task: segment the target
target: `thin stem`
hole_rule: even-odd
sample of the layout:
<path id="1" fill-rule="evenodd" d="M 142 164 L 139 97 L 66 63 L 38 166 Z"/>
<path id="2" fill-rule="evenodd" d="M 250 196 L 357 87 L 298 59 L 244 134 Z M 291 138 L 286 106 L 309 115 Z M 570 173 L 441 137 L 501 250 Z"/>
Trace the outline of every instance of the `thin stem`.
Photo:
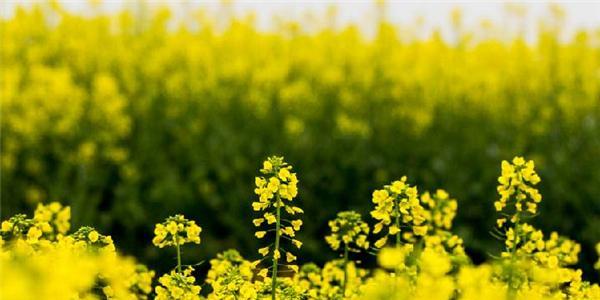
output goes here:
<path id="1" fill-rule="evenodd" d="M 177 254 L 177 267 L 178 273 L 182 274 L 181 259 L 181 255 L 180 246 L 177 240 L 175 243 L 176 244 Z"/>
<path id="2" fill-rule="evenodd" d="M 348 260 L 348 246 L 345 242 L 344 245 L 344 260 L 343 264 L 344 270 L 344 279 L 342 287 L 342 297 L 345 297 L 346 290 L 348 278 L 348 272 L 347 268 Z"/>
<path id="3" fill-rule="evenodd" d="M 280 231 L 281 214 L 280 210 L 281 206 L 281 202 L 279 194 L 277 192 L 276 201 L 276 215 L 275 244 L 274 253 L 279 251 Z M 276 300 L 276 289 L 277 273 L 277 269 L 278 265 L 277 262 L 277 258 L 273 254 L 273 259 L 272 282 L 272 300 Z"/>
<path id="4" fill-rule="evenodd" d="M 518 230 L 519 225 L 521 216 L 518 210 L 515 213 L 515 222 L 513 227 L 513 231 L 514 237 L 513 244 L 510 250 L 511 260 L 511 267 L 509 277 L 509 299 L 514 299 L 516 296 L 516 288 L 513 284 L 515 272 L 514 267 L 516 259 L 516 254 L 518 241 L 519 237 Z M 519 197 L 521 192 L 517 192 L 517 200 Z"/>

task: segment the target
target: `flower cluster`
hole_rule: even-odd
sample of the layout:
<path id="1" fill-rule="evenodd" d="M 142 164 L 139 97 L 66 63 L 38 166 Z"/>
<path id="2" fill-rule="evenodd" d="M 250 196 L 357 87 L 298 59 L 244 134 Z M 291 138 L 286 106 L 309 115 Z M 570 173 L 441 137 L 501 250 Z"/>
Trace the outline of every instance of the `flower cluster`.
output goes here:
<path id="1" fill-rule="evenodd" d="M 201 299 L 199 295 L 201 288 L 199 285 L 195 285 L 195 277 L 191 275 L 194 270 L 191 266 L 181 272 L 171 271 L 171 272 L 160 277 L 158 281 L 161 284 L 155 288 L 156 300 L 197 300 Z"/>
<path id="2" fill-rule="evenodd" d="M 507 161 L 502 161 L 501 168 L 502 175 L 497 179 L 500 184 L 497 189 L 501 199 L 493 203 L 497 211 L 501 212 L 507 209 L 509 205 L 514 206 L 514 214 L 510 217 L 510 222 L 514 223 L 519 221 L 519 216 L 526 212 L 534 215 L 537 211 L 537 205 L 541 202 L 542 198 L 541 194 L 533 186 L 540 182 L 540 178 L 534 170 L 534 164 L 533 160 L 527 161 L 522 157 L 515 157 L 511 163 Z M 501 218 L 497 220 L 500 227 L 506 221 L 506 218 Z"/>
<path id="3" fill-rule="evenodd" d="M 341 260 L 328 261 L 322 268 L 313 263 L 303 265 L 298 274 L 294 278 L 294 282 L 308 299 L 353 299 L 359 295 L 359 288 L 364 282 L 368 274 L 367 270 L 359 268 L 353 262 L 345 263 Z M 343 286 L 346 286 L 345 294 L 342 292 Z"/>
<path id="4" fill-rule="evenodd" d="M 58 234 L 62 235 L 66 234 L 70 227 L 70 222 L 71 212 L 70 207 L 63 207 L 60 203 L 56 202 L 51 203 L 47 205 L 39 203 L 35 211 L 33 219 L 37 222 L 42 223 L 46 223 L 50 225 L 52 229 L 51 233 L 44 233 L 47 234 Z"/>
<path id="5" fill-rule="evenodd" d="M 367 240 L 369 232 L 369 227 L 367 223 L 363 221 L 360 214 L 354 211 L 345 211 L 337 214 L 337 218 L 328 222 L 328 224 L 331 230 L 331 234 L 325 237 L 326 242 L 330 245 L 333 250 L 337 250 L 340 248 L 340 244 L 343 243 L 344 247 L 363 249 L 369 249 L 369 241 Z"/>
<path id="6" fill-rule="evenodd" d="M 136 267 L 134 276 L 131 277 L 130 290 L 135 294 L 137 299 L 141 299 L 144 300 L 149 299 L 148 294 L 152 293 L 152 283 L 155 273 L 153 270 L 149 270 L 145 265 L 138 264 Z"/>
<path id="7" fill-rule="evenodd" d="M 291 172 L 293 168 L 283 161 L 283 157 L 272 156 L 263 162 L 263 167 L 260 171 L 263 176 L 255 177 L 255 192 L 259 197 L 259 201 L 251 203 L 255 211 L 263 211 L 275 207 L 290 207 L 286 210 L 290 214 L 302 213 L 301 209 L 285 205 L 283 200 L 292 201 L 297 195 L 298 191 L 297 186 L 298 180 L 296 174 Z"/>
<path id="8" fill-rule="evenodd" d="M 463 261 L 468 260 L 464 250 L 463 241 L 460 237 L 450 232 L 453 220 L 456 215 L 457 209 L 457 201 L 451 197 L 446 191 L 439 189 L 431 195 L 428 191 L 422 194 L 420 200 L 422 205 L 426 210 L 425 216 L 426 221 L 424 226 L 428 226 L 428 234 L 422 237 L 426 248 L 435 249 L 438 251 L 452 253 L 454 256 L 455 260 Z M 412 242 L 417 242 L 413 238 Z"/>
<path id="9" fill-rule="evenodd" d="M 155 236 L 152 241 L 154 245 L 160 248 L 167 246 L 180 246 L 186 243 L 190 243 L 201 244 L 200 234 L 203 229 L 192 220 L 188 220 L 182 215 L 176 215 L 167 218 L 163 223 L 156 224 L 154 231 Z"/>
<path id="10" fill-rule="evenodd" d="M 463 239 L 459 237 L 459 236 L 448 231 L 438 230 L 435 234 L 429 235 L 423 237 L 423 243 L 427 249 L 428 248 L 433 249 L 439 252 L 445 252 L 453 255 L 453 261 L 460 262 L 465 262 L 469 260 L 465 252 Z"/>
<path id="11" fill-rule="evenodd" d="M 39 205 L 31 219 L 24 215 L 17 215 L 3 222 L 0 234 L 0 264 L 7 273 L 0 281 L 0 298 L 5 299 L 94 299 L 101 295 L 108 299 L 147 299 L 152 290 L 151 284 L 154 272 L 136 263 L 134 259 L 122 257 L 116 252 L 111 238 L 100 234 L 92 227 L 82 227 L 72 234 L 68 234 L 70 209 L 57 203 L 46 205 Z"/>
<path id="12" fill-rule="evenodd" d="M 433 229 L 437 228 L 447 230 L 451 229 L 453 220 L 456 215 L 457 209 L 457 200 L 450 198 L 449 194 L 444 190 L 438 189 L 433 195 L 428 192 L 423 193 L 420 200 L 422 205 L 429 211 L 429 223 Z"/>
<path id="13" fill-rule="evenodd" d="M 257 250 L 263 256 L 263 260 L 270 255 L 272 259 L 272 292 L 274 298 L 277 287 L 277 280 L 279 261 L 285 253 L 285 260 L 288 264 L 296 261 L 297 257 L 290 252 L 285 250 L 281 245 L 281 239 L 289 240 L 295 247 L 300 248 L 302 244 L 296 237 L 296 233 L 302 225 L 302 220 L 298 219 L 291 220 L 283 217 L 284 212 L 291 217 L 304 212 L 298 207 L 291 205 L 291 201 L 295 198 L 298 192 L 297 187 L 298 180 L 295 173 L 292 173 L 292 167 L 283 161 L 282 157 L 273 156 L 264 161 L 263 167 L 260 171 L 263 176 L 255 177 L 255 193 L 259 196 L 259 200 L 252 203 L 253 210 L 263 213 L 262 216 L 253 220 L 253 223 L 256 227 L 267 226 L 275 227 L 268 229 L 260 230 L 256 231 L 255 236 L 262 240 L 268 233 L 272 232 L 274 242 Z M 268 269 L 264 268 L 257 274 L 266 279 L 268 275 Z M 293 272 L 298 272 L 298 265 L 291 264 L 286 267 Z M 261 260 L 254 261 L 254 265 L 258 265 Z"/>
<path id="14" fill-rule="evenodd" d="M 110 236 L 103 235 L 99 233 L 93 228 L 88 226 L 80 227 L 76 232 L 72 234 L 72 238 L 75 240 L 75 244 L 81 247 L 88 247 L 91 249 L 97 249 L 103 251 L 115 252 L 114 242 Z"/>
<path id="15" fill-rule="evenodd" d="M 42 231 L 41 226 L 37 226 L 35 221 L 27 218 L 26 214 L 17 214 L 9 219 L 2 222 L 0 230 L 0 236 L 3 242 L 8 242 L 25 237 L 32 243 L 36 243 L 42 235 Z"/>
<path id="16" fill-rule="evenodd" d="M 70 228 L 70 207 L 63 207 L 59 202 L 53 202 L 47 205 L 39 203 L 32 219 L 27 218 L 25 214 L 19 214 L 14 216 L 8 220 L 2 222 L 0 233 L 0 240 L 7 241 L 18 239 L 25 237 L 27 242 L 31 244 L 38 244 L 38 242 L 46 243 L 54 241 L 65 235 Z"/>
<path id="17" fill-rule="evenodd" d="M 537 264 L 545 267 L 554 269 L 571 265 L 576 264 L 578 260 L 578 255 L 581 249 L 579 244 L 567 238 L 560 236 L 555 232 L 552 232 L 548 240 L 544 240 L 544 235 L 541 230 L 537 230 L 532 226 L 526 223 L 517 225 L 515 231 L 511 227 L 507 232 L 505 243 L 507 250 L 501 254 L 504 257 L 509 257 L 513 253 L 508 252 L 512 249 L 516 249 L 515 255 L 522 257 L 529 257 Z"/>
<path id="18" fill-rule="evenodd" d="M 97 288 L 101 288 L 104 294 L 108 300 L 125 299 L 149 299 L 152 289 L 152 281 L 155 275 L 154 271 L 150 270 L 145 266 L 140 264 L 136 264 L 132 258 L 126 257 L 121 258 L 114 252 L 106 252 L 102 254 L 104 258 L 100 273 L 96 284 Z"/>
<path id="19" fill-rule="evenodd" d="M 239 300 L 255 299 L 257 295 L 252 279 L 254 274 L 252 264 L 246 260 L 235 250 L 228 250 L 219 254 L 216 258 L 210 260 L 211 267 L 207 274 L 206 283 L 210 284 L 213 291 L 206 297 L 210 300 L 224 299 L 227 300 L 241 299 Z"/>
<path id="20" fill-rule="evenodd" d="M 396 246 L 401 242 L 401 226 L 411 227 L 412 232 L 405 232 L 405 237 L 410 238 L 413 234 L 417 236 L 424 236 L 427 232 L 427 226 L 423 224 L 426 220 L 426 211 L 420 204 L 416 187 L 412 187 L 406 183 L 407 179 L 405 175 L 399 180 L 393 182 L 389 185 L 385 185 L 383 189 L 374 191 L 371 199 L 376 206 L 370 215 L 379 222 L 374 225 L 373 233 L 377 234 L 387 227 L 388 230 L 385 236 L 375 242 L 376 248 L 381 248 L 387 244 L 388 235 L 396 237 Z"/>

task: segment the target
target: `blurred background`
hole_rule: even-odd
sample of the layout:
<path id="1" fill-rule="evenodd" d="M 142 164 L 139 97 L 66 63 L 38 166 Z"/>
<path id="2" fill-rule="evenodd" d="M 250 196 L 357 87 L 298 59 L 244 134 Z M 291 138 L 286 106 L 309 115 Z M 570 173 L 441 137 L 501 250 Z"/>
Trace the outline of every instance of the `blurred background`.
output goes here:
<path id="1" fill-rule="evenodd" d="M 328 221 L 340 210 L 355 209 L 369 219 L 372 191 L 404 175 L 422 191 L 443 188 L 459 201 L 459 209 L 454 231 L 464 238 L 469 253 L 477 263 L 499 252 L 501 243 L 488 234 L 494 222 L 493 204 L 501 160 L 521 155 L 534 160 L 542 181 L 539 187 L 544 197 L 539 216 L 531 222 L 546 232 L 556 231 L 582 243 L 581 266 L 587 273 L 596 258 L 592 247 L 600 238 L 600 34 L 599 3 L 549 3 L 351 2 L 212 2 L 176 1 L 168 4 L 151 1 L 62 1 L 40 2 L 10 1 L 2 3 L 0 68 L 1 110 L 1 219 L 17 213 L 30 213 L 39 202 L 59 201 L 72 206 L 73 226 L 92 225 L 114 238 L 119 249 L 162 271 L 173 266 L 172 254 L 151 246 L 153 225 L 170 215 L 181 212 L 203 226 L 202 246 L 184 249 L 185 262 L 205 260 L 228 248 L 237 248 L 247 259 L 256 259 L 258 244 L 251 225 L 254 178 L 265 156 L 282 155 L 294 166 L 300 180 L 298 203 L 306 211 L 301 262 L 323 262 L 334 257 L 324 242 Z"/>

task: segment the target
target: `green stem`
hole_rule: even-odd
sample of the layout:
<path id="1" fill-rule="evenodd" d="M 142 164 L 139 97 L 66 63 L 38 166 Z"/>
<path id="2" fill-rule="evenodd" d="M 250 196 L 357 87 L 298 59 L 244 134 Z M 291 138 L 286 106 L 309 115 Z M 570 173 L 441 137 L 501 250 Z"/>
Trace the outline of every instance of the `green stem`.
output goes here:
<path id="1" fill-rule="evenodd" d="M 181 259 L 180 247 L 177 241 L 176 240 L 177 257 L 177 267 L 178 273 L 182 274 Z"/>
<path id="2" fill-rule="evenodd" d="M 348 263 L 348 246 L 345 242 L 344 247 L 344 260 L 343 264 L 344 270 L 344 279 L 342 287 L 342 297 L 345 297 L 346 287 L 347 287 L 348 275 L 347 265 Z"/>
<path id="3" fill-rule="evenodd" d="M 275 244 L 274 253 L 279 251 L 280 231 L 281 214 L 280 212 L 281 200 L 279 194 L 277 194 L 276 203 L 276 215 Z M 273 254 L 272 280 L 272 300 L 276 300 L 276 289 L 277 273 L 278 261 Z"/>
<path id="4" fill-rule="evenodd" d="M 521 216 L 519 211 L 516 211 L 515 216 L 515 222 L 513 228 L 514 235 L 514 239 L 513 244 L 510 250 L 511 258 L 511 266 L 509 276 L 509 288 L 508 299 L 515 299 L 516 295 L 517 288 L 513 284 L 515 274 L 515 269 L 516 253 L 518 241 L 517 240 L 519 237 L 518 233 L 518 229 L 520 221 Z M 518 199 L 520 192 L 516 194 Z"/>

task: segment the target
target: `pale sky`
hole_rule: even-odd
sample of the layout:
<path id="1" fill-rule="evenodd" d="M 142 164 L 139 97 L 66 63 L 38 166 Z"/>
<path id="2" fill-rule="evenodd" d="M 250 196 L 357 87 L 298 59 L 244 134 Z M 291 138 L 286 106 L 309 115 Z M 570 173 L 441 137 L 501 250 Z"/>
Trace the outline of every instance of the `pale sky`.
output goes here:
<path id="1" fill-rule="evenodd" d="M 386 1 L 387 8 L 386 12 L 388 20 L 395 24 L 413 25 L 418 18 L 423 19 L 422 31 L 428 33 L 435 28 L 448 29 L 450 22 L 450 14 L 456 8 L 460 8 L 463 13 L 463 23 L 465 28 L 479 27 L 482 20 L 486 19 L 505 28 L 517 27 L 524 28 L 526 36 L 533 35 L 540 20 L 546 19 L 550 13 L 548 8 L 551 3 L 558 4 L 565 10 L 566 16 L 563 29 L 567 37 L 578 29 L 600 29 L 600 0 L 598 1 L 522 1 L 518 2 L 496 1 Z M 257 22 L 260 28 L 267 29 L 273 24 L 273 15 L 277 15 L 287 19 L 300 19 L 305 17 L 308 12 L 312 12 L 318 21 L 320 16 L 324 16 L 332 5 L 337 8 L 337 24 L 355 23 L 360 24 L 362 29 L 368 32 L 371 29 L 376 12 L 374 8 L 375 1 L 305 1 L 294 0 L 288 1 L 239 1 L 228 1 L 236 15 L 243 15 L 251 11 L 255 13 Z M 185 13 L 195 7 L 205 7 L 208 13 L 217 13 L 224 1 L 195 1 L 191 0 L 165 1 L 147 0 L 143 1 L 157 7 L 168 2 L 175 12 L 175 17 L 180 13 Z M 524 21 L 518 25 L 513 19 L 507 17 L 506 9 L 507 3 L 515 4 L 524 8 L 526 12 Z M 108 12 L 114 11 L 126 6 L 132 6 L 132 0 L 106 0 L 101 2 L 101 10 Z M 89 12 L 89 1 L 63 0 L 61 2 L 67 9 L 84 13 Z M 4 17 L 10 16 L 15 4 L 22 4 L 26 5 L 37 1 L 17 0 L 9 0 L 2 3 L 2 13 Z"/>

